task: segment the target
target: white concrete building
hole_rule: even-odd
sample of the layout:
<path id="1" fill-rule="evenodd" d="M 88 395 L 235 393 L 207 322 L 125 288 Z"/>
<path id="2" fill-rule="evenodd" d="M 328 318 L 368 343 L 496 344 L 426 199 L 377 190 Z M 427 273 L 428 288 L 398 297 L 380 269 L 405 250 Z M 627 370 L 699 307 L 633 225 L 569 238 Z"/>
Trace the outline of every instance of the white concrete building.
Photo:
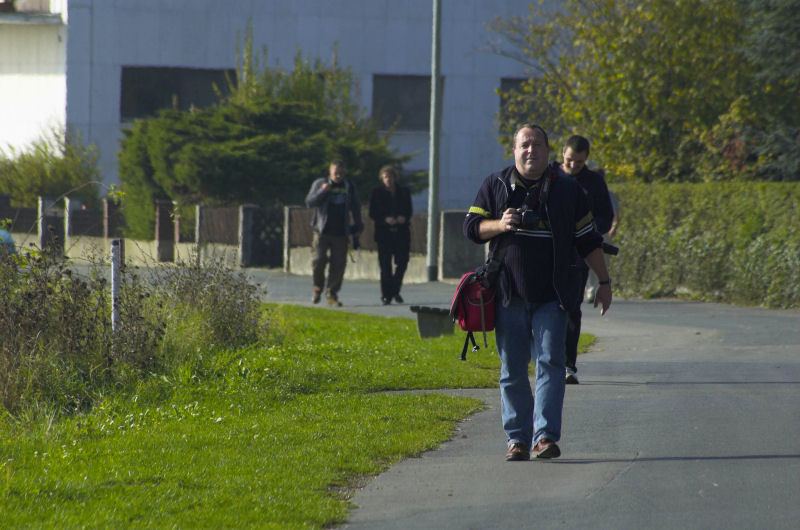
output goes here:
<path id="1" fill-rule="evenodd" d="M 199 106 L 210 103 L 210 82 L 236 66 L 236 39 L 252 21 L 255 50 L 267 46 L 269 65 L 290 65 L 299 48 L 304 55 L 329 61 L 336 43 L 339 64 L 351 68 L 359 80 L 361 104 L 385 122 L 401 114 L 400 126 L 392 138 L 392 147 L 399 153 L 416 153 L 406 170 L 428 169 L 428 116 L 431 45 L 432 0 L 16 0 L 17 13 L 0 13 L 0 146 L 24 147 L 43 132 L 65 125 L 99 148 L 101 171 L 106 184 L 118 183 L 116 159 L 121 132 L 126 123 L 166 105 Z M 495 116 L 500 101 L 495 91 L 503 79 L 524 78 L 524 66 L 486 51 L 490 35 L 486 26 L 497 15 L 525 14 L 529 0 L 442 0 L 441 73 L 444 79 L 440 165 L 440 204 L 443 209 L 468 207 L 482 178 L 505 163 L 504 150 L 497 140 Z M 415 200 L 420 211 L 428 206 L 423 196 Z"/>

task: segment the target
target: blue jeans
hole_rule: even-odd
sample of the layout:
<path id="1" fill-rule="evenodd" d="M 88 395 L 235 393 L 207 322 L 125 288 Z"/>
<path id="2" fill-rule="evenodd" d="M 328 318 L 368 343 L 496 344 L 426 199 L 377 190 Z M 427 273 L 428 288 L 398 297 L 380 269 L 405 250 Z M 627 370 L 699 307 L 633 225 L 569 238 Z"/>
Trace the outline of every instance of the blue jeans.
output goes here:
<path id="1" fill-rule="evenodd" d="M 562 413 L 565 390 L 565 338 L 567 323 L 567 314 L 557 301 L 542 303 L 528 303 L 513 295 L 508 307 L 497 304 L 496 327 L 496 341 L 502 365 L 500 380 L 502 420 L 508 443 L 519 442 L 531 446 L 544 437 L 556 442 L 561 438 Z M 535 397 L 532 392 L 528 374 L 528 364 L 532 359 L 535 367 Z"/>

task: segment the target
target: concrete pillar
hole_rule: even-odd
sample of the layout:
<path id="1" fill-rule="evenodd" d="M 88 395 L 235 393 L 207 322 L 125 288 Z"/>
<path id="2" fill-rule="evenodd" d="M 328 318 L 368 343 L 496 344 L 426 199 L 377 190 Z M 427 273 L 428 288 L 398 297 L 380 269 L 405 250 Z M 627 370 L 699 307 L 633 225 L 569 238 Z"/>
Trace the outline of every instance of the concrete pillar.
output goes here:
<path id="1" fill-rule="evenodd" d="M 477 245 L 463 236 L 462 227 L 466 212 L 459 210 L 446 210 L 441 212 L 441 217 L 439 239 L 439 263 L 440 279 L 460 279 L 464 273 L 477 267 L 486 261 L 486 245 Z"/>
<path id="2" fill-rule="evenodd" d="M 202 231 L 201 226 L 204 208 L 200 205 L 196 205 L 195 210 L 195 264 L 198 268 L 202 262 L 201 256 L 202 254 Z"/>
<path id="3" fill-rule="evenodd" d="M 284 272 L 290 272 L 291 242 L 291 228 L 292 230 L 291 215 L 292 209 L 297 208 L 292 206 L 284 206 L 284 220 L 283 243 L 283 268 Z"/>
<path id="4" fill-rule="evenodd" d="M 155 226 L 156 252 L 157 253 L 156 260 L 159 262 L 170 262 L 174 261 L 175 253 L 175 229 L 173 219 L 173 202 L 161 200 L 155 202 L 156 213 Z"/>

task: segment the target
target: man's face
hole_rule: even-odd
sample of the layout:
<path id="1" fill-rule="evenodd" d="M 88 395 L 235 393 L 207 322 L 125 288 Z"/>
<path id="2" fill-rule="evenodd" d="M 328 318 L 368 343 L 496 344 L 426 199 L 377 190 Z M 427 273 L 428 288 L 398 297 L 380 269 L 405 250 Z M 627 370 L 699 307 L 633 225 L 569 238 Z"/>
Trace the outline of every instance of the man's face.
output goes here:
<path id="1" fill-rule="evenodd" d="M 563 152 L 563 159 L 562 168 L 567 174 L 576 175 L 584 168 L 589 155 L 588 152 L 576 152 L 570 147 L 566 147 Z"/>
<path id="2" fill-rule="evenodd" d="M 517 134 L 515 141 L 514 152 L 515 164 L 518 171 L 523 177 L 530 179 L 538 179 L 544 172 L 548 164 L 549 154 L 549 148 L 546 144 L 544 135 L 539 129 L 523 128 Z"/>
<path id="3" fill-rule="evenodd" d="M 393 189 L 395 184 L 395 175 L 389 172 L 385 172 L 380 175 L 381 180 L 385 187 L 389 189 Z"/>
<path id="4" fill-rule="evenodd" d="M 344 175 L 343 169 L 341 166 L 333 164 L 329 166 L 329 172 L 330 180 L 334 183 L 339 183 L 343 181 Z"/>

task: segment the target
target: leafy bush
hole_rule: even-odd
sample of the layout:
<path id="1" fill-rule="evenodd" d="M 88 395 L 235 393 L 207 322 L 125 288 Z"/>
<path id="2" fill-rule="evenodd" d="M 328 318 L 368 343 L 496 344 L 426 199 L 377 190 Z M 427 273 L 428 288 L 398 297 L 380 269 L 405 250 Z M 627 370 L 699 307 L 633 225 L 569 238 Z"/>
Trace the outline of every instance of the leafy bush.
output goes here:
<path id="1" fill-rule="evenodd" d="M 119 386 L 137 385 L 143 375 L 171 373 L 176 367 L 211 347 L 232 347 L 254 342 L 267 333 L 261 323 L 260 292 L 243 277 L 216 263 L 200 266 L 162 268 L 143 276 L 136 270 L 123 269 L 118 309 L 120 318 L 117 330 L 112 332 L 110 288 L 98 263 L 87 277 L 81 277 L 53 253 L 30 251 L 22 255 L 8 257 L 0 263 L 0 380 L 0 395 L 4 409 L 13 415 L 32 410 L 49 410 L 60 414 L 89 408 L 96 398 Z"/>
<path id="2" fill-rule="evenodd" d="M 173 364 L 192 359 L 197 353 L 220 348 L 241 346 L 253 343 L 264 337 L 263 320 L 260 299 L 263 294 L 261 287 L 250 284 L 244 273 L 230 270 L 220 261 L 207 261 L 201 265 L 181 263 L 178 267 L 153 269 L 149 273 L 149 281 L 152 286 L 153 296 L 161 305 L 159 309 L 166 324 L 166 334 L 161 352 L 170 359 Z"/>
<path id="3" fill-rule="evenodd" d="M 70 197 L 79 199 L 85 204 L 95 207 L 99 206 L 98 188 L 96 183 L 99 173 L 97 166 L 98 155 L 95 146 L 84 146 L 78 137 L 55 132 L 49 136 L 41 138 L 33 143 L 28 150 L 18 152 L 11 147 L 7 155 L 0 152 L 0 194 L 11 196 L 13 206 L 36 207 L 39 196 L 60 197 L 69 193 Z"/>
<path id="4" fill-rule="evenodd" d="M 109 365 L 110 329 L 102 324 L 108 320 L 108 308 L 103 292 L 104 281 L 78 279 L 63 263 L 58 263 L 51 254 L 34 252 L 21 257 L 13 256 L 0 262 L 0 340 L 0 390 L 4 407 L 15 413 L 23 403 L 45 403 L 60 409 L 82 409 L 91 399 L 92 388 L 103 387 Z"/>
<path id="5" fill-rule="evenodd" d="M 764 305 L 771 307 L 800 307 L 800 185 L 793 183 L 736 182 L 732 183 L 672 184 L 620 184 L 612 186 L 620 201 L 620 227 L 616 241 L 621 249 L 619 256 L 611 258 L 610 265 L 618 293 L 625 295 L 654 296 L 687 296 L 707 300 Z"/>

